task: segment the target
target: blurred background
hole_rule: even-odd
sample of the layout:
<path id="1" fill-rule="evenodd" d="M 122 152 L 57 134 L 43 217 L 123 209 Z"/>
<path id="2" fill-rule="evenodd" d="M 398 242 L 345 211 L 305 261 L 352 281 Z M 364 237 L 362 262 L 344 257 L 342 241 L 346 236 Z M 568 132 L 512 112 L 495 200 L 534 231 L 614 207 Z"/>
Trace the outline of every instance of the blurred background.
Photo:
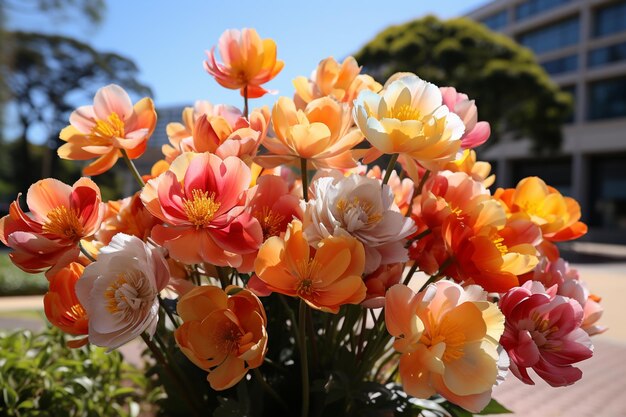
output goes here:
<path id="1" fill-rule="evenodd" d="M 332 55 L 339 61 L 351 55 L 380 83 L 396 71 L 410 71 L 440 86 L 453 86 L 477 101 L 480 120 L 491 122 L 492 138 L 477 151 L 479 159 L 489 161 L 497 178 L 495 187 L 513 187 L 522 178 L 535 174 L 581 204 L 582 220 L 589 225 L 589 233 L 578 242 L 562 247 L 563 257 L 574 262 L 594 294 L 602 295 L 605 314 L 601 322 L 611 329 L 599 337 L 594 358 L 583 364 L 585 379 L 555 398 L 552 390 L 538 390 L 513 382 L 496 392 L 496 397 L 523 416 L 597 415 L 616 416 L 626 414 L 626 401 L 620 393 L 626 388 L 626 332 L 621 311 L 626 284 L 622 274 L 626 267 L 626 0 L 446 0 L 435 2 L 400 0 L 347 2 L 324 0 L 302 4 L 284 1 L 240 1 L 0 0 L 0 217 L 7 213 L 9 204 L 39 178 L 56 177 L 69 184 L 80 177 L 81 164 L 56 158 L 59 131 L 68 124 L 69 112 L 81 105 L 90 104 L 97 89 L 112 82 L 123 86 L 135 101 L 147 94 L 156 101 L 159 121 L 146 153 L 138 162 L 143 175 L 161 155 L 161 146 L 168 142 L 164 126 L 181 119 L 182 109 L 199 100 L 243 106 L 239 92 L 221 88 L 203 69 L 204 51 L 212 47 L 226 28 L 255 27 L 263 38 L 273 38 L 286 68 L 266 86 L 284 96 L 293 96 L 292 80 L 299 75 L 309 76 L 320 60 Z M 30 297 L 0 297 L 0 329 L 43 327 L 41 295 Z M 43 275 L 27 275 L 10 263 L 6 249 L 0 251 L 0 295 L 44 294 L 48 287 Z M 106 200 L 128 195 L 133 183 L 123 164 L 96 179 Z M 251 101 L 251 106 L 271 106 L 277 95 Z"/>

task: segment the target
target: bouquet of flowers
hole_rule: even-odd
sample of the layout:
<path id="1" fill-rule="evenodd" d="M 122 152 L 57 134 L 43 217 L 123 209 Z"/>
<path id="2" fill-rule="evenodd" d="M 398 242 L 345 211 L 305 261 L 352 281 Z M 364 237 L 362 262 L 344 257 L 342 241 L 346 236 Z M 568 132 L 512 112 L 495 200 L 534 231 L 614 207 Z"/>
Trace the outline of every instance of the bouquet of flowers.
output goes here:
<path id="1" fill-rule="evenodd" d="M 474 149 L 490 137 L 490 124 L 478 120 L 476 102 L 451 87 L 438 87 L 410 73 L 396 73 L 382 85 L 364 73 L 353 58 L 323 60 L 310 77 L 296 77 L 294 98 L 279 97 L 272 108 L 249 109 L 249 100 L 269 93 L 263 86 L 284 68 L 272 39 L 261 39 L 254 29 L 227 30 L 218 41 L 219 63 L 212 48 L 203 67 L 222 87 L 241 90 L 243 109 L 201 101 L 183 111 L 182 122 L 167 125 L 169 141 L 149 174 L 141 175 L 132 162 L 144 153 L 157 121 L 153 102 L 147 97 L 134 104 L 122 88 L 113 84 L 99 89 L 92 105 L 76 108 L 59 137 L 66 143 L 57 150 L 62 159 L 89 161 L 83 177 L 70 186 L 50 177 L 33 184 L 26 195 L 27 213 L 17 199 L 0 223 L 0 240 L 10 248 L 13 263 L 28 273 L 45 272 L 51 286 L 43 301 L 49 322 L 75 338 L 70 343 L 74 348 L 89 343 L 113 350 L 140 336 L 145 342 L 155 365 L 157 382 L 165 387 L 170 415 L 414 416 L 421 415 L 459 416 L 509 412 L 492 398 L 492 389 L 509 373 L 530 385 L 537 376 L 555 387 L 572 384 L 583 376 L 575 364 L 592 356 L 591 336 L 605 330 L 596 324 L 602 313 L 599 301 L 560 256 L 555 242 L 576 239 L 586 232 L 577 202 L 535 177 L 525 178 L 513 189 L 487 190 L 495 182 L 488 163 L 477 161 Z M 121 157 L 137 181 L 139 191 L 123 200 L 103 202 L 93 177 L 111 169 Z"/>

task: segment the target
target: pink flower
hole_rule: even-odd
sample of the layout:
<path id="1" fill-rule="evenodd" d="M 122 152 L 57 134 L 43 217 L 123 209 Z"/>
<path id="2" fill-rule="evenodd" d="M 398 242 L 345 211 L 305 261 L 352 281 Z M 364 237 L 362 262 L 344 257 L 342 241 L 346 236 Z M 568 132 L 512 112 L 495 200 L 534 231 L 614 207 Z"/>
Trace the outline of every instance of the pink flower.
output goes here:
<path id="1" fill-rule="evenodd" d="M 396 263 L 394 264 L 381 265 L 373 272 L 364 277 L 364 282 L 367 288 L 366 299 L 360 304 L 366 308 L 380 308 L 384 307 L 386 291 L 396 284 L 399 284 L 402 276 L 403 268 L 403 263 Z"/>
<path id="2" fill-rule="evenodd" d="M 505 330 L 500 342 L 509 355 L 511 360 L 510 369 L 519 379 L 528 384 L 534 384 L 528 373 L 528 368 L 532 368 L 540 377 L 554 387 L 571 385 L 582 377 L 582 371 L 571 365 L 592 357 L 593 350 L 589 335 L 580 327 L 584 318 L 583 309 L 577 301 L 556 294 L 557 286 L 546 289 L 540 282 L 530 281 L 521 286 L 511 289 L 501 299 L 499 305 L 506 318 Z"/>
<path id="3" fill-rule="evenodd" d="M 190 264 L 208 262 L 218 266 L 241 267 L 243 260 L 242 255 L 255 252 L 262 242 L 263 233 L 258 221 L 245 211 L 248 194 L 254 192 L 254 189 L 248 190 L 251 178 L 250 170 L 240 158 L 228 157 L 223 160 L 212 154 L 184 153 L 175 160 L 166 172 L 148 182 L 141 194 L 141 198 L 148 210 L 166 224 L 153 227 L 152 237 L 157 243 L 168 249 L 171 257 L 184 263 Z"/>
<path id="4" fill-rule="evenodd" d="M 489 137 L 491 132 L 489 123 L 484 121 L 477 122 L 478 114 L 474 99 L 470 101 L 467 95 L 456 91 L 455 87 L 439 87 L 443 98 L 443 104 L 447 106 L 450 111 L 458 115 L 462 120 L 465 126 L 465 132 L 461 139 L 461 147 L 464 149 L 474 148 L 484 143 Z"/>
<path id="5" fill-rule="evenodd" d="M 51 268 L 48 273 L 53 274 L 71 262 L 77 260 L 79 255 L 78 243 L 81 239 L 93 235 L 99 228 L 104 212 L 104 206 L 101 202 L 100 190 L 94 182 L 87 178 L 81 178 L 71 186 L 55 179 L 47 178 L 37 182 L 30 187 L 27 193 L 26 201 L 30 210 L 29 214 L 23 212 L 19 204 L 19 198 L 11 204 L 9 214 L 0 220 L 0 241 L 14 250 L 9 255 L 14 264 L 26 272 L 35 273 Z"/>
<path id="6" fill-rule="evenodd" d="M 130 159 L 135 159 L 140 157 L 146 149 L 148 140 L 152 134 L 156 125 L 157 117 L 153 102 L 150 98 L 145 98 L 133 105 L 130 98 L 125 90 L 115 84 L 111 84 L 98 90 L 94 98 L 94 106 L 81 106 L 70 115 L 70 125 L 63 129 L 60 134 L 60 138 L 67 143 L 58 149 L 58 154 L 62 159 L 77 160 L 85 160 L 96 159 L 83 169 L 83 175 L 99 175 L 110 169 L 121 155 L 121 151 L 125 151 Z"/>

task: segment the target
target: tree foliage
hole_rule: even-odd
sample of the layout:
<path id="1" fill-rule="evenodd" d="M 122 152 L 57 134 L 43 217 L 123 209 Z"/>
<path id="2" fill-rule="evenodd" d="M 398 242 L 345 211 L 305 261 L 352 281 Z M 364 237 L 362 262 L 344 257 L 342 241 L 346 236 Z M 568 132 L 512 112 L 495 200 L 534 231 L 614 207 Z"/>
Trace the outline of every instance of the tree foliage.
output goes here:
<path id="1" fill-rule="evenodd" d="M 56 168 L 60 166 L 55 154 L 59 144 L 58 133 L 67 123 L 70 112 L 78 105 L 91 102 L 97 88 L 110 83 L 119 84 L 128 91 L 140 95 L 151 94 L 149 88 L 137 80 L 138 70 L 133 61 L 118 54 L 99 52 L 88 45 L 77 40 L 63 36 L 21 32 L 11 32 L 9 39 L 9 61 L 7 66 L 6 79 L 9 95 L 9 104 L 16 114 L 20 133 L 16 154 L 12 157 L 20 162 L 13 169 L 18 190 L 23 190 L 40 177 L 55 176 Z M 49 138 L 47 149 L 43 156 L 41 172 L 33 169 L 32 154 L 29 143 L 35 130 L 41 132 Z"/>
<path id="2" fill-rule="evenodd" d="M 488 143 L 494 143 L 506 133 L 516 139 L 524 137 L 532 139 L 535 150 L 551 151 L 559 147 L 561 139 L 561 126 L 571 111 L 571 96 L 559 90 L 536 60 L 532 51 L 521 46 L 506 36 L 494 33 L 481 24 L 464 18 L 460 18 L 444 21 L 430 15 L 404 24 L 390 27 L 380 33 L 354 56 L 372 76 L 382 83 L 393 73 L 403 71 L 413 72 L 422 78 L 442 86 L 453 86 L 476 100 L 479 110 L 479 119 L 491 122 L 492 136 Z"/>

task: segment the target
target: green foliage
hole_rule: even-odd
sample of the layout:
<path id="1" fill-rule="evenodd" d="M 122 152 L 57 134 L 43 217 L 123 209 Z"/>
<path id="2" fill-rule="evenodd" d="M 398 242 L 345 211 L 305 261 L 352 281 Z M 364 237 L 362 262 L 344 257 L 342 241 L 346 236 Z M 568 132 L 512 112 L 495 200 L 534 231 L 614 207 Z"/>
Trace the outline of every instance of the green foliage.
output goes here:
<path id="1" fill-rule="evenodd" d="M 70 417 L 125 416 L 138 416 L 140 409 L 139 400 L 144 397 L 145 380 L 142 374 L 123 362 L 122 356 L 117 352 L 106 353 L 104 349 L 93 347 L 85 347 L 78 349 L 69 349 L 66 345 L 66 339 L 59 330 L 50 329 L 40 334 L 33 334 L 28 331 L 19 331 L 9 334 L 0 334 L 0 415 L 27 417 L 33 416 L 42 417 L 66 416 Z"/>
<path id="2" fill-rule="evenodd" d="M 6 296 L 44 294 L 48 288 L 48 282 L 43 274 L 29 274 L 16 267 L 10 260 L 6 253 L 0 253 L 0 296 Z"/>
<path id="3" fill-rule="evenodd" d="M 492 136 L 488 143 L 495 143 L 505 133 L 517 138 L 526 137 L 532 139 L 535 149 L 549 151 L 558 148 L 561 138 L 560 127 L 571 111 L 572 100 L 570 95 L 559 90 L 536 60 L 532 51 L 521 46 L 506 36 L 494 33 L 482 25 L 468 19 L 460 18 L 443 21 L 430 15 L 404 24 L 390 27 L 384 30 L 355 54 L 355 58 L 364 66 L 365 71 L 382 83 L 395 72 L 412 72 L 424 79 L 441 86 L 451 86 L 475 99 L 479 110 L 479 119 L 491 122 Z"/>

